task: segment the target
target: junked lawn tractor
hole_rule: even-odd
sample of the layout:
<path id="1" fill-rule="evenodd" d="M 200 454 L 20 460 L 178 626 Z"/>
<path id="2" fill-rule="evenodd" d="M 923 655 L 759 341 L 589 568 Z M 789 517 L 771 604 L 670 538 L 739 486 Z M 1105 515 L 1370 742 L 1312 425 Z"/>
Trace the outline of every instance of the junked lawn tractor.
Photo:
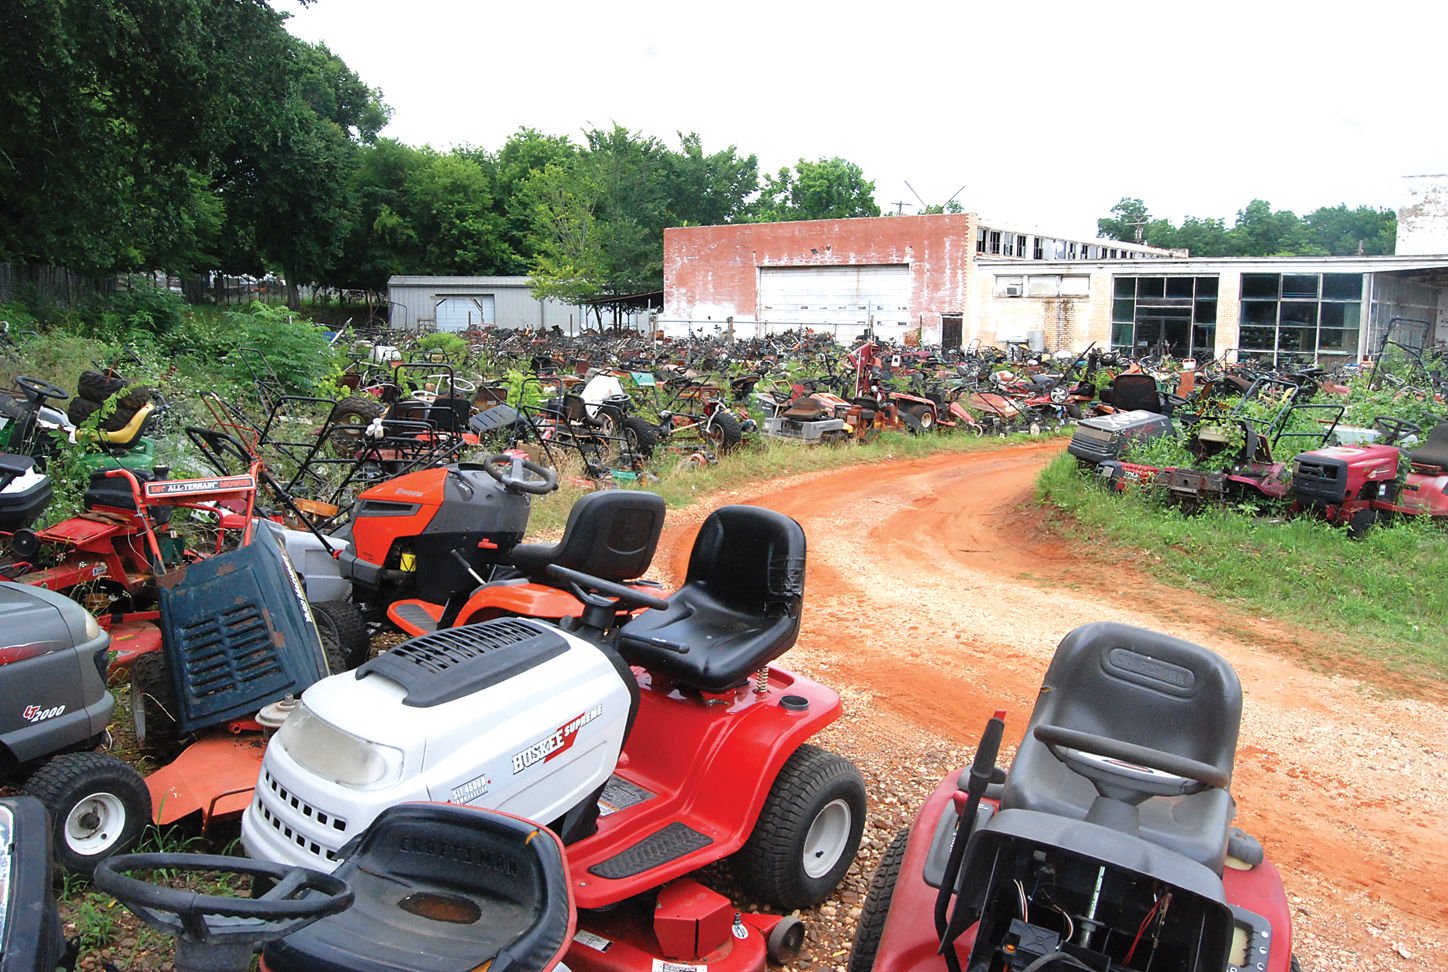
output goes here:
<path id="1" fill-rule="evenodd" d="M 691 554 L 685 585 L 667 599 L 553 564 L 547 570 L 587 606 L 568 631 L 532 619 L 504 618 L 429 633 L 308 690 L 268 747 L 254 801 L 243 816 L 243 843 L 251 856 L 330 871 L 352 852 L 349 842 L 401 803 L 432 800 L 498 809 L 546 824 L 563 840 L 580 919 L 566 962 L 571 969 L 648 970 L 679 963 L 724 971 L 763 969 L 767 954 L 783 959 L 799 946 L 797 921 L 739 916 L 726 899 L 686 876 L 708 863 L 730 858 L 746 891 L 783 909 L 811 906 L 830 894 L 853 859 L 863 826 L 864 786 L 852 764 L 805 742 L 840 713 L 839 697 L 823 685 L 771 665 L 797 638 L 803 594 L 805 539 L 797 522 L 754 507 L 725 507 L 706 519 Z M 398 869 L 396 880 L 365 893 L 379 928 L 409 927 L 404 944 L 415 950 L 402 968 L 435 968 L 441 954 L 466 956 L 470 968 L 491 958 L 480 929 L 423 914 L 404 923 L 388 918 L 412 896 L 435 890 L 414 870 Z M 353 936 L 293 937 L 288 959 L 370 969 L 371 931 L 355 925 Z M 619 626 L 620 608 L 645 609 Z"/>
<path id="2" fill-rule="evenodd" d="M 1038 700 L 1009 772 L 995 767 L 1004 728 L 1003 711 L 990 720 L 972 764 L 942 781 L 909 828 L 895 836 L 870 883 L 849 961 L 849 972 L 1225 972 L 1295 972 L 1290 909 L 1280 876 L 1257 840 L 1232 825 L 1235 807 L 1230 791 L 1242 705 L 1241 683 L 1228 663 L 1202 646 L 1121 624 L 1099 623 L 1078 628 L 1063 639 L 1046 673 Z"/>
<path id="3" fill-rule="evenodd" d="M 1379 415 L 1373 423 L 1381 434 L 1377 442 L 1348 446 L 1336 446 L 1303 452 L 1293 461 L 1292 496 L 1299 508 L 1319 513 L 1332 523 L 1346 525 L 1353 536 L 1360 536 L 1384 515 L 1425 515 L 1437 518 L 1448 518 L 1448 422 L 1439 422 L 1428 435 L 1425 442 L 1408 452 L 1399 444 L 1409 436 L 1421 435 L 1422 429 L 1417 424 Z"/>

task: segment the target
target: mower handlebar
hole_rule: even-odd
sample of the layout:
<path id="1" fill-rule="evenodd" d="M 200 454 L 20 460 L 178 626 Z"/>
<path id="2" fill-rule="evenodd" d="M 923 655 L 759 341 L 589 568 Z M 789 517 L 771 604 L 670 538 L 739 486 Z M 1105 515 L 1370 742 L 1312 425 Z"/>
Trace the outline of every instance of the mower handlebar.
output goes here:
<path id="1" fill-rule="evenodd" d="M 1034 738 L 1045 745 L 1059 759 L 1064 759 L 1058 750 L 1069 749 L 1157 772 L 1173 775 L 1206 788 L 1226 789 L 1230 782 L 1230 774 L 1216 766 L 1184 756 L 1139 745 L 1099 734 L 1084 732 L 1042 723 L 1031 730 Z"/>

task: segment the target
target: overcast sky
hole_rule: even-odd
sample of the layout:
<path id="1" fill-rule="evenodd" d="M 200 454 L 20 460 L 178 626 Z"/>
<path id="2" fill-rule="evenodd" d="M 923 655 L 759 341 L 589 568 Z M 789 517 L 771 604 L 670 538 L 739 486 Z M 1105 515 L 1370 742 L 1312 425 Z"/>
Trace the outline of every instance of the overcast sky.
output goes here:
<path id="1" fill-rule="evenodd" d="M 1448 23 L 1448 2 L 1212 2 L 846 3 L 754 2 L 474 2 L 467 0 L 318 0 L 307 9 L 279 0 L 297 37 L 324 42 L 370 85 L 381 89 L 394 114 L 383 134 L 412 145 L 499 147 L 521 126 L 579 139 L 583 129 L 620 124 L 678 147 L 676 132 L 699 132 L 706 152 L 734 146 L 768 172 L 803 159 L 840 156 L 862 167 L 882 210 L 912 212 L 956 194 L 965 208 L 993 219 L 1072 234 L 1095 235 L 1095 221 L 1123 196 L 1142 197 L 1155 217 L 1232 217 L 1254 197 L 1301 213 L 1340 203 L 1395 208 L 1405 199 L 1403 175 L 1448 172 L 1441 49 Z"/>

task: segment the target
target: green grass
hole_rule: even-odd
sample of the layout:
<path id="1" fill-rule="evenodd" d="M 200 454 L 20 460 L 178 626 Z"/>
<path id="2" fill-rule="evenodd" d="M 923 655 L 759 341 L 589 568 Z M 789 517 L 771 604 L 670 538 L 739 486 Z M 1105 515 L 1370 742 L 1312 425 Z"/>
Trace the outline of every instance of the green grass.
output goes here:
<path id="1" fill-rule="evenodd" d="M 756 481 L 783 478 L 799 474 L 849 466 L 920 457 L 943 452 L 974 452 L 1038 440 L 1023 433 L 1004 438 L 942 432 L 916 436 L 901 432 L 884 432 L 870 444 L 806 445 L 754 435 L 738 451 L 720 457 L 717 463 L 702 467 L 683 464 L 688 452 L 675 452 L 662 445 L 650 465 L 650 477 L 637 486 L 661 494 L 670 508 L 684 508 L 703 496 L 725 489 L 736 489 Z M 560 489 L 535 501 L 529 525 L 530 533 L 561 532 L 573 503 L 590 488 L 566 474 L 560 476 Z"/>
<path id="2" fill-rule="evenodd" d="M 1322 635 L 1301 647 L 1306 651 L 1365 656 L 1406 674 L 1441 678 L 1448 674 L 1448 580 L 1448 549 L 1443 530 L 1425 518 L 1403 518 L 1389 526 L 1374 527 L 1363 540 L 1350 540 L 1344 530 L 1310 518 L 1278 519 L 1253 516 L 1235 508 L 1210 508 L 1193 517 L 1140 492 L 1114 495 L 1080 470 L 1072 457 L 1063 455 L 1049 465 L 1038 480 L 1038 495 L 1049 506 L 1066 515 L 1056 528 L 1093 547 L 1120 548 L 1114 559 L 1139 563 L 1148 557 L 1151 570 L 1166 580 L 1236 605 L 1255 615 L 1278 618 Z"/>

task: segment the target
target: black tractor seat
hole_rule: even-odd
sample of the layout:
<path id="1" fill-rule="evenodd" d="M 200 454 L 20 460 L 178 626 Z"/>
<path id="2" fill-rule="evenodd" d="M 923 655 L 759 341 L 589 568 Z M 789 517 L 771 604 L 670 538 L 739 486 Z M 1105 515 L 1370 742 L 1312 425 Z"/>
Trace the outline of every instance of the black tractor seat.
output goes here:
<path id="1" fill-rule="evenodd" d="M 1000 809 L 1025 809 L 1084 820 L 1098 794 L 1092 784 L 1062 763 L 1032 734 L 1035 726 L 1044 724 L 1104 736 L 1206 763 L 1231 780 L 1243 699 L 1237 675 L 1226 661 L 1205 648 L 1162 634 L 1120 624 L 1102 622 L 1079 627 L 1063 639 L 1046 674 L 1031 720 L 1006 780 Z M 1225 786 L 1185 796 L 1151 796 L 1138 806 L 1140 836 L 1222 873 L 1235 803 Z"/>
<path id="2" fill-rule="evenodd" d="M 442 804 L 406 804 L 389 808 L 340 852 L 346 861 L 334 872 L 356 893 L 354 906 L 266 946 L 263 957 L 267 969 L 318 972 L 377 972 L 384 970 L 528 972 L 549 968 L 560 959 L 574 932 L 574 909 L 562 844 L 550 831 L 534 823 L 497 812 Z"/>
<path id="3" fill-rule="evenodd" d="M 547 565 L 554 564 L 607 580 L 622 582 L 640 577 L 647 571 L 658 544 L 665 518 L 665 502 L 658 494 L 636 490 L 610 490 L 586 494 L 572 506 L 561 540 L 554 544 L 533 543 L 514 546 L 507 557 L 519 571 L 533 580 L 557 586 L 546 574 Z"/>
<path id="4" fill-rule="evenodd" d="M 1432 470 L 1448 470 L 1448 422 L 1441 422 L 1430 431 L 1425 444 L 1407 454 L 1410 462 L 1421 471 Z"/>
<path id="5" fill-rule="evenodd" d="M 621 629 L 618 649 L 625 660 L 678 683 L 709 692 L 724 692 L 745 682 L 749 676 L 792 647 L 798 636 L 803 596 L 806 549 L 804 531 L 796 521 L 780 513 L 756 507 L 726 505 L 707 517 L 692 548 L 685 584 L 669 598 L 669 608 L 644 611 Z"/>
<path id="6" fill-rule="evenodd" d="M 818 399 L 811 396 L 794 401 L 780 414 L 783 418 L 794 421 L 814 421 L 827 417 L 827 412 Z"/>
<path id="7" fill-rule="evenodd" d="M 1151 375 L 1140 373 L 1125 373 L 1115 377 L 1109 387 L 1109 394 L 1103 393 L 1102 400 L 1113 406 L 1121 411 L 1143 410 L 1160 414 L 1165 413 L 1164 399 L 1157 387 L 1156 380 Z"/>

